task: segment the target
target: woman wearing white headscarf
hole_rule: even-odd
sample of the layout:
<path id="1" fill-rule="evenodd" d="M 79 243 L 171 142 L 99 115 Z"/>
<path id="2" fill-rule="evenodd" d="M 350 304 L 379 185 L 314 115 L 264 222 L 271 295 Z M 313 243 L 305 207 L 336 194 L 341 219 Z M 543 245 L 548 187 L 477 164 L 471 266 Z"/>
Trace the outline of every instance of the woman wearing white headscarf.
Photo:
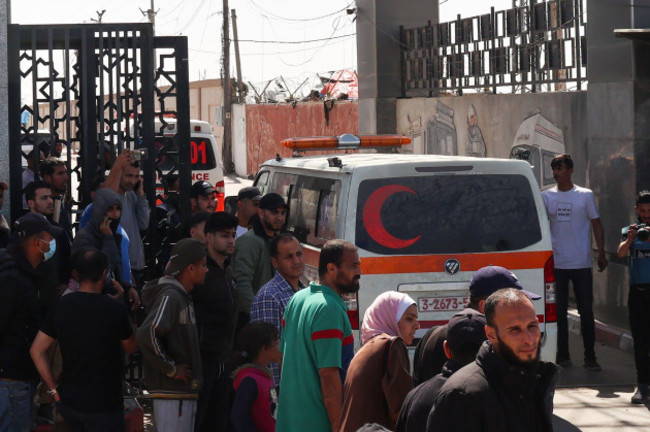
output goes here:
<path id="1" fill-rule="evenodd" d="M 379 295 L 365 313 L 362 325 L 362 347 L 353 359 L 348 370 L 344 388 L 344 399 L 339 432 L 349 432 L 356 431 L 366 423 L 376 423 L 393 431 L 402 404 L 407 394 L 413 387 L 407 348 L 412 342 L 419 325 L 417 320 L 418 314 L 415 301 L 406 294 L 390 291 Z"/>

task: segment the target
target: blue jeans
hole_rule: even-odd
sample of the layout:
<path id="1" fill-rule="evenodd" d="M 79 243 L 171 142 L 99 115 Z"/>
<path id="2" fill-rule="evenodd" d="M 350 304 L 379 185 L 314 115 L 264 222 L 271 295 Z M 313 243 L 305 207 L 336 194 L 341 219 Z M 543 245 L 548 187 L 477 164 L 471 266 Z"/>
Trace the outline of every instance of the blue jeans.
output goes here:
<path id="1" fill-rule="evenodd" d="M 126 428 L 124 414 L 123 410 L 104 412 L 85 413 L 74 409 L 60 401 L 57 405 L 57 409 L 67 424 L 70 430 L 74 432 L 124 432 Z"/>
<path id="2" fill-rule="evenodd" d="M 6 381 L 0 380 L 0 432 L 29 432 L 32 427 L 32 419 L 31 414 L 32 402 L 35 391 L 34 383 L 22 381 Z"/>
<path id="3" fill-rule="evenodd" d="M 560 360 L 569 358 L 568 332 L 568 319 L 567 314 L 569 290 L 569 281 L 573 286 L 577 307 L 580 318 L 585 360 L 596 360 L 594 349 L 595 341 L 595 327 L 593 309 L 593 301 L 592 268 L 586 268 L 584 269 L 554 269 L 556 285 L 557 323 L 558 333 L 558 339 L 557 358 Z"/>

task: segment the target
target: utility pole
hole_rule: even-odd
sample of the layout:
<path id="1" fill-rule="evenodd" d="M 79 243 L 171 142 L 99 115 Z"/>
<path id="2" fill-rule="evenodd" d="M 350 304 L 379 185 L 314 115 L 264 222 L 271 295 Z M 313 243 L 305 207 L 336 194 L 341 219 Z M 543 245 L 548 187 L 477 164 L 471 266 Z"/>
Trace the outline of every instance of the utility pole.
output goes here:
<path id="1" fill-rule="evenodd" d="M 151 0 L 150 7 L 150 9 L 146 10 L 144 10 L 140 9 L 141 12 L 143 16 L 147 16 L 153 28 L 153 34 L 155 37 L 155 16 L 157 15 L 157 11 L 155 10 L 154 1 L 156 0 Z"/>
<path id="2" fill-rule="evenodd" d="M 224 124 L 223 141 L 223 152 L 224 172 L 226 175 L 234 173 L 234 167 L 232 151 L 231 126 L 231 94 L 230 77 L 229 46 L 230 41 L 229 36 L 229 13 L 228 0 L 223 0 L 223 35 L 222 39 L 223 47 L 223 62 L 222 81 L 224 96 L 224 107 L 223 111 L 224 115 L 223 124 Z"/>
<path id="3" fill-rule="evenodd" d="M 101 11 L 96 11 L 97 17 L 97 19 L 91 17 L 90 20 L 99 24 L 102 24 L 102 20 L 104 13 L 105 15 L 106 10 L 105 9 L 100 12 Z"/>
<path id="4" fill-rule="evenodd" d="M 233 33 L 235 53 L 236 66 L 237 76 L 237 94 L 238 98 L 237 102 L 240 103 L 242 102 L 243 85 L 242 80 L 241 67 L 238 38 L 237 25 L 237 20 L 235 8 L 231 10 L 232 19 Z"/>

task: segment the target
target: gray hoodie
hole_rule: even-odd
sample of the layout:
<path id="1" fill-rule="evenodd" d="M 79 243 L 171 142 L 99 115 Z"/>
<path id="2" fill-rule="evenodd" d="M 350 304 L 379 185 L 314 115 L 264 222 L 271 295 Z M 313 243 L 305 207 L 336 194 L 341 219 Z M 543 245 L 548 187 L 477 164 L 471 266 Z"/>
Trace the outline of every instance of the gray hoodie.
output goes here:
<path id="1" fill-rule="evenodd" d="M 112 235 L 106 235 L 101 232 L 100 225 L 104 219 L 106 211 L 115 204 L 121 205 L 120 196 L 111 189 L 103 188 L 96 191 L 94 199 L 91 218 L 87 225 L 82 228 L 77 234 L 73 242 L 71 251 L 72 255 L 80 251 L 87 250 L 99 250 L 106 253 L 110 261 L 110 265 L 114 278 L 120 282 L 124 286 L 130 284 L 130 281 L 122 281 L 121 236 L 115 233 Z"/>
<path id="2" fill-rule="evenodd" d="M 146 386 L 152 397 L 176 399 L 189 398 L 197 398 L 202 384 L 202 373 L 200 351 L 192 300 L 176 277 L 165 276 L 157 280 L 150 281 L 143 289 L 142 300 L 147 316 L 137 332 L 137 343 L 143 354 Z M 190 365 L 194 379 L 187 384 L 180 380 L 170 378 L 167 374 L 172 372 L 175 365 Z"/>

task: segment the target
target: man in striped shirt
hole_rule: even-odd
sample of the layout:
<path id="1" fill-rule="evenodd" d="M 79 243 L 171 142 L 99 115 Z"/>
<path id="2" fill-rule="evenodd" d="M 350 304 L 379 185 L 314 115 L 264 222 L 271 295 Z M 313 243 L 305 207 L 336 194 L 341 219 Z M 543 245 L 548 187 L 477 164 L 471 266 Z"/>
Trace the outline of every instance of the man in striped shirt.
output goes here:
<path id="1" fill-rule="evenodd" d="M 276 270 L 274 278 L 264 285 L 255 296 L 251 310 L 251 322 L 260 321 L 275 325 L 281 336 L 281 322 L 288 302 L 296 292 L 304 287 L 300 281 L 305 268 L 302 247 L 294 235 L 290 233 L 283 233 L 273 238 L 270 244 L 271 263 Z M 280 383 L 280 371 L 278 363 L 270 363 L 270 367 L 273 373 L 274 384 L 277 389 Z"/>

